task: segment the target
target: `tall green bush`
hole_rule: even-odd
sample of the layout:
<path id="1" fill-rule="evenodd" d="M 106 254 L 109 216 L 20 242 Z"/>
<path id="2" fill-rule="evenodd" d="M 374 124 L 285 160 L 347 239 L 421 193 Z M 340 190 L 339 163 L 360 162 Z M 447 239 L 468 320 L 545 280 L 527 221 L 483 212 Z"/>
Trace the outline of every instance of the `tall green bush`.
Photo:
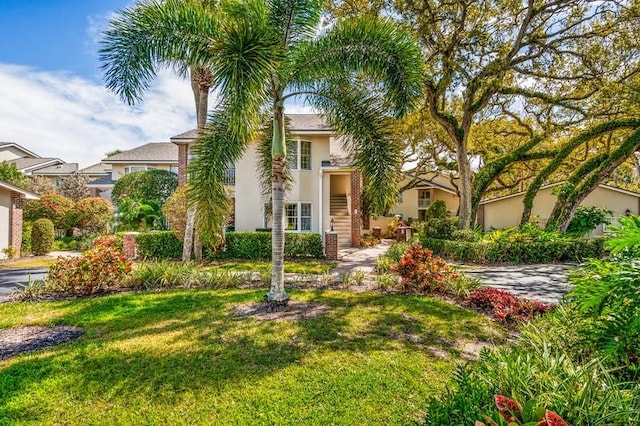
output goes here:
<path id="1" fill-rule="evenodd" d="M 99 197 L 83 198 L 77 202 L 68 214 L 70 223 L 75 227 L 79 228 L 85 232 L 102 234 L 108 232 L 111 223 L 113 219 L 113 207 L 111 201 Z"/>
<path id="2" fill-rule="evenodd" d="M 611 220 L 609 220 L 613 213 L 611 210 L 605 207 L 591 207 L 579 206 L 576 211 L 568 227 L 566 232 L 580 237 L 595 229 L 598 225 L 605 224 L 609 224 Z"/>
<path id="3" fill-rule="evenodd" d="M 112 191 L 112 200 L 114 204 L 118 205 L 123 198 L 129 198 L 139 200 L 150 200 L 161 206 L 165 203 L 166 199 L 175 191 L 178 185 L 178 178 L 175 173 L 165 170 L 156 170 L 141 171 L 129 173 L 117 180 Z"/>
<path id="4" fill-rule="evenodd" d="M 137 254 L 139 258 L 144 259 L 167 260 L 179 260 L 182 256 L 183 245 L 182 241 L 178 239 L 173 231 L 153 231 L 155 232 L 140 233 L 136 235 Z"/>
<path id="5" fill-rule="evenodd" d="M 34 255 L 44 255 L 50 252 L 53 246 L 55 236 L 54 225 L 52 221 L 48 219 L 39 219 L 33 222 L 31 232 L 31 250 Z"/>

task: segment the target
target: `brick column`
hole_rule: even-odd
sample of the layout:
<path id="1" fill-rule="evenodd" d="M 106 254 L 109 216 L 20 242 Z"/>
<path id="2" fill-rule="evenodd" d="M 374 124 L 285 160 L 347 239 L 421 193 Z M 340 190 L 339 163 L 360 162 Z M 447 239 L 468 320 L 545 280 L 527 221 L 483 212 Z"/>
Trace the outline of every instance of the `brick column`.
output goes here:
<path id="1" fill-rule="evenodd" d="M 21 252 L 23 217 L 23 213 L 24 199 L 20 193 L 16 192 L 11 192 L 11 203 L 9 213 L 10 230 L 9 235 L 9 245 L 13 247 L 16 251 L 16 256 L 20 258 Z"/>
<path id="2" fill-rule="evenodd" d="M 359 248 L 361 244 L 361 200 L 361 177 L 359 171 L 351 171 L 351 213 L 350 211 L 351 218 L 351 233 L 352 247 L 356 247 Z"/>
<path id="3" fill-rule="evenodd" d="M 184 144 L 180 143 L 182 144 L 178 144 L 178 185 L 181 186 L 185 185 L 187 181 L 188 152 L 188 144 Z"/>
<path id="4" fill-rule="evenodd" d="M 137 248 L 135 240 L 137 233 L 134 232 L 124 233 L 123 242 L 123 252 L 125 256 L 129 259 L 133 259 L 137 257 Z"/>
<path id="5" fill-rule="evenodd" d="M 325 231 L 324 248 L 326 258 L 330 260 L 337 260 L 338 256 L 338 235 L 336 231 Z"/>

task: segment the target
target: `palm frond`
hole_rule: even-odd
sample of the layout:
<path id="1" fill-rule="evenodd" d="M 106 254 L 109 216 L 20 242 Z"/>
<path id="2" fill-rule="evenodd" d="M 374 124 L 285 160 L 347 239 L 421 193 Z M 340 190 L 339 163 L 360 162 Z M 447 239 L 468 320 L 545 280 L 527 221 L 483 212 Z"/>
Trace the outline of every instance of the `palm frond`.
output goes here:
<path id="1" fill-rule="evenodd" d="M 321 37 L 298 45 L 291 53 L 291 69 L 296 71 L 289 77 L 293 88 L 304 92 L 307 87 L 320 80 L 340 84 L 346 77 L 354 81 L 365 78 L 370 91 L 380 92 L 394 116 L 400 117 L 412 109 L 421 97 L 423 86 L 423 66 L 422 53 L 416 40 L 407 32 L 391 21 L 369 16 L 340 20 Z"/>
<path id="2" fill-rule="evenodd" d="M 209 63 L 211 59 L 210 45 L 216 38 L 220 22 L 219 16 L 212 7 L 205 7 L 202 2 L 178 0 L 152 0 L 141 2 L 132 7 L 123 9 L 115 18 L 111 20 L 102 40 L 99 54 L 105 76 L 106 86 L 130 104 L 140 100 L 142 95 L 156 75 L 158 70 L 164 67 L 176 67 L 176 70 L 184 70 L 183 64 L 202 64 Z"/>
<path id="3" fill-rule="evenodd" d="M 340 85 L 330 84 L 318 88 L 307 100 L 320 111 L 339 134 L 344 135 L 343 146 L 353 159 L 353 164 L 362 170 L 365 183 L 364 189 L 373 213 L 386 213 L 397 201 L 397 185 L 399 181 L 403 158 L 401 144 L 394 138 L 391 129 L 393 118 L 388 115 L 383 100 L 366 92 L 367 89 L 344 83 Z"/>
<path id="4" fill-rule="evenodd" d="M 251 139 L 247 138 L 245 132 L 237 133 L 232 130 L 238 126 L 232 123 L 233 117 L 229 117 L 225 108 L 219 108 L 210 115 L 209 122 L 206 128 L 194 146 L 194 158 L 189 166 L 190 180 L 189 197 L 190 203 L 195 204 L 198 212 L 196 227 L 203 243 L 215 244 L 219 241 L 222 227 L 226 225 L 229 215 L 230 203 L 228 191 L 224 184 L 224 180 L 227 167 L 241 157 Z"/>
<path id="5" fill-rule="evenodd" d="M 300 42 L 313 38 L 316 34 L 323 10 L 324 0 L 268 0 L 269 17 L 272 27 L 276 30 L 278 37 L 285 49 L 295 45 Z"/>

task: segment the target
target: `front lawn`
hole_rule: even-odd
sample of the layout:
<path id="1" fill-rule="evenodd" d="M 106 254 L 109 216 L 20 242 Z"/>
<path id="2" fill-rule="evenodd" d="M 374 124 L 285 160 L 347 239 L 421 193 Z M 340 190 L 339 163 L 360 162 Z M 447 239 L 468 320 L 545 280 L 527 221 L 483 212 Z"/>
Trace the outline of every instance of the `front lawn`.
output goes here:
<path id="1" fill-rule="evenodd" d="M 0 418 L 10 423 L 47 424 L 407 424 L 422 419 L 428 397 L 442 391 L 449 382 L 451 372 L 470 349 L 485 341 L 501 341 L 504 335 L 491 321 L 470 311 L 429 298 L 329 291 L 293 292 L 294 299 L 328 304 L 332 309 L 328 314 L 298 322 L 265 321 L 233 315 L 233 306 L 260 299 L 265 290 L 180 290 L 155 293 L 133 293 L 63 302 L 1 304 L 0 309 L 0 328 L 35 324 L 42 325 L 65 324 L 84 327 L 86 333 L 79 340 L 35 353 L 0 361 Z"/>
<path id="2" fill-rule="evenodd" d="M 231 260 L 227 260 L 210 266 L 205 269 L 239 272 L 249 271 L 262 273 L 270 271 L 273 263 L 269 261 L 253 261 Z M 299 261 L 286 261 L 284 265 L 284 273 L 311 274 L 315 274 L 320 275 L 328 272 L 335 267 L 335 263 L 323 261 L 311 260 L 303 260 Z"/>

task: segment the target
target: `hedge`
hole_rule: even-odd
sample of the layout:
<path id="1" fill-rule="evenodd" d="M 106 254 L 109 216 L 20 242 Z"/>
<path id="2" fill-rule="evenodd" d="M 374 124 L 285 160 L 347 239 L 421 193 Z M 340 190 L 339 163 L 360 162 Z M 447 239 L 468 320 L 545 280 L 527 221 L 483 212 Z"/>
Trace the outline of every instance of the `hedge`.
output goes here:
<path id="1" fill-rule="evenodd" d="M 176 236 L 173 231 L 156 231 L 152 232 L 140 233 L 136 235 L 137 256 L 142 259 L 167 260 L 171 259 L 178 260 L 182 259 L 183 243 Z"/>
<path id="2" fill-rule="evenodd" d="M 529 264 L 540 263 L 576 261 L 582 261 L 587 258 L 601 258 L 604 254 L 604 239 L 600 238 L 592 239 L 570 238 L 563 238 L 546 241 L 530 241 L 526 242 L 518 241 L 513 242 L 503 241 L 490 242 L 484 241 L 472 242 L 438 239 L 422 237 L 420 241 L 423 247 L 431 249 L 436 254 L 451 260 L 478 263 L 500 262 Z"/>
<path id="3" fill-rule="evenodd" d="M 271 238 L 272 236 L 270 232 L 230 232 L 226 234 L 226 250 L 222 253 L 216 253 L 219 257 L 243 259 L 271 259 Z M 322 239 L 320 234 L 308 233 L 285 233 L 285 258 L 300 258 L 304 257 L 323 258 L 323 252 Z"/>
<path id="4" fill-rule="evenodd" d="M 205 250 L 205 258 L 226 258 L 260 260 L 271 259 L 271 232 L 227 232 L 226 237 L 226 250 L 213 253 Z M 140 233 L 136 235 L 136 242 L 139 258 L 160 260 L 181 259 L 183 246 L 182 242 L 178 239 L 173 231 L 155 231 L 153 232 Z M 323 258 L 323 249 L 321 235 L 309 233 L 285 233 L 285 258 L 302 258 L 306 257 Z"/>

